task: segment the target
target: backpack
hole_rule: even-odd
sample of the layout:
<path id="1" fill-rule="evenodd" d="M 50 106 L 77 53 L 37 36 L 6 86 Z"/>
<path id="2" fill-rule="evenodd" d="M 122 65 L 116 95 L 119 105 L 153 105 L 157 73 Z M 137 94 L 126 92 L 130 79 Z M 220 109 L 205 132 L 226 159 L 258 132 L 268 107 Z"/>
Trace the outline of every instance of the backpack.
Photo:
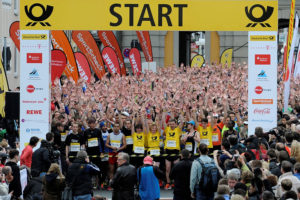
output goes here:
<path id="1" fill-rule="evenodd" d="M 214 161 L 209 162 L 211 163 L 206 163 L 204 164 L 202 160 L 199 158 L 195 159 L 199 162 L 202 167 L 202 170 L 201 179 L 199 183 L 200 189 L 203 192 L 207 194 L 212 194 L 217 191 L 218 183 L 220 176 L 218 169 L 215 164 Z"/>

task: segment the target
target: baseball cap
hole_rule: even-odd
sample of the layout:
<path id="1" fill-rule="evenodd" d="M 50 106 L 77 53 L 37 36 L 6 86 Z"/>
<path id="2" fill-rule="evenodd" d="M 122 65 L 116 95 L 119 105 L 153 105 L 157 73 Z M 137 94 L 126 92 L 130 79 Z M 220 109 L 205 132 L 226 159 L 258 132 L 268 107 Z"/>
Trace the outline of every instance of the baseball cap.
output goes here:
<path id="1" fill-rule="evenodd" d="M 192 120 L 190 121 L 188 121 L 187 124 L 193 124 L 191 125 L 195 126 L 195 122 Z"/>
<path id="2" fill-rule="evenodd" d="M 129 117 L 129 113 L 125 111 L 121 113 L 123 115 Z"/>
<path id="3" fill-rule="evenodd" d="M 244 124 L 247 125 L 248 125 L 248 121 L 244 121 Z"/>
<path id="4" fill-rule="evenodd" d="M 145 164 L 152 165 L 153 165 L 153 160 L 150 156 L 146 156 L 144 159 L 143 163 Z"/>

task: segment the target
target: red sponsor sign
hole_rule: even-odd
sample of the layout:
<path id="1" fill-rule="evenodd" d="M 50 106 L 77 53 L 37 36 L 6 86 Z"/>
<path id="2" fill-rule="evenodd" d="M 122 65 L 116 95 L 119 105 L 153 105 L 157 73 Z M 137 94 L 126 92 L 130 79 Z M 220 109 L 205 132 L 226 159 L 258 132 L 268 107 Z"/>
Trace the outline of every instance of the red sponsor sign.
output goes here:
<path id="1" fill-rule="evenodd" d="M 265 108 L 261 109 L 257 108 L 253 111 L 254 114 L 263 115 L 270 114 L 271 109 L 269 108 Z"/>
<path id="2" fill-rule="evenodd" d="M 20 51 L 20 26 L 19 21 L 16 21 L 11 24 L 9 32 L 10 32 L 10 36 L 18 50 Z"/>
<path id="3" fill-rule="evenodd" d="M 91 76 L 91 72 L 90 69 L 89 64 L 86 58 L 82 53 L 78 52 L 76 52 L 75 55 L 76 60 L 77 64 L 80 77 L 89 83 L 90 81 Z"/>
<path id="4" fill-rule="evenodd" d="M 132 67 L 133 74 L 136 75 L 140 75 L 142 71 L 141 60 L 141 56 L 139 50 L 135 48 L 132 48 L 130 51 L 129 55 L 129 59 Z"/>
<path id="5" fill-rule="evenodd" d="M 67 64 L 67 60 L 65 55 L 63 51 L 56 49 L 51 51 L 51 78 L 52 84 L 56 78 L 60 78 L 60 77 L 65 69 L 65 68 Z"/>
<path id="6" fill-rule="evenodd" d="M 32 85 L 28 85 L 26 89 L 28 93 L 33 93 L 35 89 L 36 88 Z"/>
<path id="7" fill-rule="evenodd" d="M 255 89 L 255 93 L 257 94 L 261 94 L 263 92 L 263 88 L 261 86 L 257 86 Z"/>
<path id="8" fill-rule="evenodd" d="M 255 57 L 255 64 L 258 65 L 270 65 L 271 63 L 271 55 L 269 54 L 256 54 Z"/>
<path id="9" fill-rule="evenodd" d="M 139 41 L 140 44 L 144 54 L 145 58 L 147 62 L 151 62 L 153 61 L 152 50 L 151 42 L 150 38 L 149 31 L 136 31 Z"/>
<path id="10" fill-rule="evenodd" d="M 108 69 L 111 74 L 121 74 L 120 69 L 120 68 L 117 56 L 114 50 L 110 47 L 105 47 L 102 52 L 103 59 Z"/>
<path id="11" fill-rule="evenodd" d="M 72 34 L 72 38 L 73 40 L 77 45 L 81 51 L 87 58 L 91 66 L 91 67 L 99 79 L 100 79 L 104 76 L 105 72 L 104 65 L 100 52 L 95 40 L 89 31 L 73 31 Z"/>
<path id="12" fill-rule="evenodd" d="M 27 109 L 26 114 L 35 115 L 42 115 L 42 110 L 28 110 Z"/>
<path id="13" fill-rule="evenodd" d="M 42 53 L 27 53 L 27 63 L 42 63 Z"/>
<path id="14" fill-rule="evenodd" d="M 121 50 L 119 46 L 118 42 L 113 32 L 111 31 L 98 31 L 98 36 L 101 41 L 105 47 L 111 47 L 115 52 L 117 54 L 118 60 L 120 67 L 121 73 L 122 75 L 126 75 L 126 70 L 124 61 Z"/>

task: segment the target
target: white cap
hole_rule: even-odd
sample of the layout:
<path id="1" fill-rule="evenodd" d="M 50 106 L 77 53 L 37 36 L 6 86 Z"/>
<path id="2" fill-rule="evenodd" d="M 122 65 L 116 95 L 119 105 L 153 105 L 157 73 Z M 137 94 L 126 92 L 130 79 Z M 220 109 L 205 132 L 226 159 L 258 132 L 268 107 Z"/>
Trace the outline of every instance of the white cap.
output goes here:
<path id="1" fill-rule="evenodd" d="M 130 116 L 128 112 L 125 111 L 121 113 L 123 115 L 129 117 Z"/>
<path id="2" fill-rule="evenodd" d="M 248 125 L 248 121 L 244 121 L 244 124 Z"/>

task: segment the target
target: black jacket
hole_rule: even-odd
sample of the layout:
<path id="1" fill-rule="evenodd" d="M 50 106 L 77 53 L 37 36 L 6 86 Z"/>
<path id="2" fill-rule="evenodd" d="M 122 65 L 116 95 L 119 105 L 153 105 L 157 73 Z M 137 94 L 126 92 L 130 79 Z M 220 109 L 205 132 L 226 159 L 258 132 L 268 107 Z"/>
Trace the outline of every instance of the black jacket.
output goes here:
<path id="1" fill-rule="evenodd" d="M 170 173 L 170 179 L 173 179 L 174 181 L 175 186 L 174 191 L 174 196 L 182 197 L 182 199 L 190 199 L 191 195 L 190 196 L 190 191 L 189 187 L 190 183 L 190 173 L 192 165 L 192 161 L 188 159 L 183 159 L 174 165 L 174 166 Z"/>
<path id="2" fill-rule="evenodd" d="M 92 175 L 95 175 L 100 171 L 99 168 L 93 165 L 86 163 L 86 161 L 78 159 L 75 159 L 71 166 L 69 167 L 68 172 L 66 177 L 66 181 L 67 185 L 72 187 L 73 195 L 73 196 L 77 196 L 89 194 L 92 194 Z"/>
<path id="3" fill-rule="evenodd" d="M 35 151 L 32 156 L 32 163 L 31 170 L 38 174 L 42 172 L 47 172 L 50 167 L 51 164 L 50 157 L 49 153 L 50 154 L 48 146 L 49 145 L 44 139 L 41 143 L 41 144 L 40 148 Z"/>
<path id="4" fill-rule="evenodd" d="M 134 187 L 137 181 L 137 179 L 136 168 L 132 165 L 126 163 L 120 166 L 119 166 L 112 180 L 111 186 L 114 188 L 113 195 L 113 200 L 133 200 L 134 198 Z"/>
<path id="5" fill-rule="evenodd" d="M 270 160 L 269 165 L 269 170 L 270 172 L 278 177 L 281 175 L 281 170 L 279 165 L 277 165 L 277 163 L 276 159 L 272 159 L 274 160 Z"/>
<path id="6" fill-rule="evenodd" d="M 23 196 L 25 200 L 29 200 L 33 198 L 35 196 L 39 196 L 41 200 L 42 198 L 42 178 L 40 177 L 33 177 L 29 182 L 25 188 L 23 192 Z"/>
<path id="7" fill-rule="evenodd" d="M 8 162 L 7 161 L 6 166 L 10 166 L 12 170 L 12 174 L 13 178 L 12 182 L 9 185 L 9 192 L 13 191 L 13 196 L 16 197 L 20 197 L 22 195 L 22 191 L 20 179 L 20 170 L 18 166 L 15 162 Z"/>

